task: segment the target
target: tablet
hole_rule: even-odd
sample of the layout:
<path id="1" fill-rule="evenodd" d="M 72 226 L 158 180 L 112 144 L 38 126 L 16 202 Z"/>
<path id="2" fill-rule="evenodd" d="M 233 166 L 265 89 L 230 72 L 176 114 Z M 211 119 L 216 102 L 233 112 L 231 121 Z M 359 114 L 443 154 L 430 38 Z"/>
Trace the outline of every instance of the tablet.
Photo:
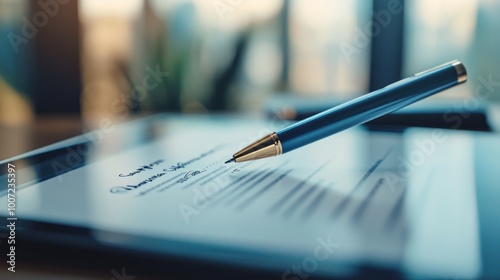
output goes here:
<path id="1" fill-rule="evenodd" d="M 158 115 L 125 124 L 104 123 L 99 129 L 1 162 L 0 189 L 2 232 L 14 242 L 1 255 L 7 258 L 7 268 L 16 269 L 21 253 L 41 258 L 39 249 L 44 247 L 46 256 L 78 262 L 80 256 L 74 252 L 79 250 L 91 259 L 104 254 L 119 257 L 122 261 L 133 260 L 139 271 L 145 267 L 137 259 L 145 259 L 155 269 L 173 271 L 176 266 L 183 267 L 179 273 L 196 273 L 243 278 L 242 271 L 286 279 L 307 279 L 311 277 L 358 276 L 371 270 L 397 275 L 436 277 L 474 278 L 491 272 L 486 265 L 492 256 L 485 257 L 485 244 L 497 229 L 491 225 L 491 215 L 484 213 L 477 201 L 490 198 L 477 191 L 490 188 L 498 177 L 485 162 L 500 152 L 497 135 L 433 129 L 409 129 L 402 132 L 372 132 L 359 128 L 351 129 L 282 156 L 241 163 L 223 164 L 234 152 L 263 135 L 287 125 L 283 122 L 224 116 L 192 116 Z"/>

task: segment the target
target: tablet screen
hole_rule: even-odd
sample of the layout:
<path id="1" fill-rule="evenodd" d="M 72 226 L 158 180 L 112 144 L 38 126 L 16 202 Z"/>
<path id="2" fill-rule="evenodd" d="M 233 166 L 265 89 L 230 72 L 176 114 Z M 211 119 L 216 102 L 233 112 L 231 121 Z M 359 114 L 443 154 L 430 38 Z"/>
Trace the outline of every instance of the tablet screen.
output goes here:
<path id="1" fill-rule="evenodd" d="M 27 220 L 89 228 L 98 242 L 120 246 L 139 246 L 132 239 L 111 237 L 102 231 L 188 244 L 203 244 L 219 249 L 202 250 L 198 247 L 182 247 L 142 244 L 140 248 L 167 254 L 179 254 L 219 259 L 223 262 L 240 262 L 248 265 L 281 269 L 285 278 L 307 273 L 331 273 L 339 268 L 367 262 L 390 267 L 423 268 L 433 273 L 434 261 L 427 262 L 419 256 L 423 252 L 422 241 L 413 232 L 426 226 L 414 212 L 414 208 L 433 203 L 415 199 L 425 197 L 425 186 L 437 180 L 433 169 L 443 161 L 447 161 L 444 140 L 448 136 L 441 131 L 418 133 L 371 133 L 361 129 L 351 129 L 282 156 L 248 162 L 224 164 L 237 150 L 287 123 L 217 117 L 176 117 L 161 115 L 149 119 L 99 130 L 73 139 L 43 152 L 19 157 L 15 162 L 24 180 L 17 186 L 15 216 Z M 453 259 L 452 264 L 462 263 L 461 275 L 474 275 L 478 270 L 476 243 L 461 247 L 461 251 L 476 253 Z M 464 185 L 456 203 L 464 213 L 474 208 L 475 201 L 467 197 L 473 187 Z M 462 221 L 474 226 L 465 235 L 474 236 L 477 225 L 475 218 L 465 216 Z M 8 218 L 11 208 L 2 203 L 0 214 Z M 471 175 L 465 173 L 459 178 L 464 184 Z M 8 189 L 4 188 L 1 199 L 7 199 Z M 231 254 L 222 254 L 223 250 L 230 250 Z M 444 269 L 442 276 L 450 273 Z M 439 266 L 446 268 L 446 261 Z"/>

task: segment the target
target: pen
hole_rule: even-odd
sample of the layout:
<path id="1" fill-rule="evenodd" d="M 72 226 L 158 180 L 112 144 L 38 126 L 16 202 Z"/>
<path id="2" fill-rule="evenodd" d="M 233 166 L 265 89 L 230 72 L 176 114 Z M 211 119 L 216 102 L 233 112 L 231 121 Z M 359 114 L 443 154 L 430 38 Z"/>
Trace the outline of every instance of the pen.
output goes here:
<path id="1" fill-rule="evenodd" d="M 232 158 L 224 163 L 247 161 L 274 156 L 289 152 L 346 129 L 366 122 L 394 111 L 439 92 L 466 81 L 467 75 L 464 65 L 459 60 L 455 60 L 419 73 L 357 98 L 307 118 L 283 129 L 265 136 L 234 154 Z"/>

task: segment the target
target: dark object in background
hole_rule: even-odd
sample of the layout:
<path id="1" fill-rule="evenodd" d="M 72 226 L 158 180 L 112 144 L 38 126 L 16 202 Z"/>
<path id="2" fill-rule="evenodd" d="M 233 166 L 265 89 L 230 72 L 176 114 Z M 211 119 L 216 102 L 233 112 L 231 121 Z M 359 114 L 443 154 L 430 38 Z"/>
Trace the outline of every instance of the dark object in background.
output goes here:
<path id="1" fill-rule="evenodd" d="M 401 71 L 402 67 L 403 51 L 404 12 L 404 0 L 373 0 L 372 29 L 370 59 L 370 71 L 369 88 L 368 92 L 374 91 L 399 80 L 402 78 Z"/>
<path id="2" fill-rule="evenodd" d="M 451 100 L 443 101 L 434 101 L 420 101 L 416 103 L 390 114 L 377 118 L 364 124 L 366 126 L 371 129 L 401 128 L 410 127 L 424 127 L 467 130 L 478 131 L 492 131 L 486 113 L 486 104 L 481 104 L 472 110 L 456 108 L 456 101 Z M 266 109 L 266 114 L 272 118 L 298 121 L 338 105 L 346 101 L 334 98 L 326 98 L 310 99 L 295 97 L 291 97 L 295 94 L 287 94 L 285 98 L 280 98 L 279 95 L 269 100 Z"/>
<path id="3" fill-rule="evenodd" d="M 47 16 L 46 24 L 36 27 L 36 35 L 31 39 L 30 44 L 32 46 L 34 61 L 34 74 L 32 80 L 33 85 L 31 94 L 36 114 L 59 113 L 66 113 L 79 114 L 81 109 L 80 103 L 82 82 L 81 81 L 80 52 L 80 26 L 78 12 L 78 1 L 67 1 L 67 3 L 57 5 L 59 11 L 52 16 L 48 15 L 46 9 L 42 8 L 41 1 L 30 1 L 30 10 L 27 18 L 39 21 L 42 14 Z"/>
<path id="4" fill-rule="evenodd" d="M 248 44 L 250 33 L 246 32 L 243 32 L 236 41 L 234 54 L 226 68 L 222 70 L 220 74 L 216 76 L 213 82 L 213 89 L 210 96 L 210 100 L 208 106 L 208 110 L 218 111 L 222 111 L 227 110 L 228 106 L 228 98 L 231 87 L 236 79 L 238 71 L 243 63 L 244 55 L 248 47 Z"/>

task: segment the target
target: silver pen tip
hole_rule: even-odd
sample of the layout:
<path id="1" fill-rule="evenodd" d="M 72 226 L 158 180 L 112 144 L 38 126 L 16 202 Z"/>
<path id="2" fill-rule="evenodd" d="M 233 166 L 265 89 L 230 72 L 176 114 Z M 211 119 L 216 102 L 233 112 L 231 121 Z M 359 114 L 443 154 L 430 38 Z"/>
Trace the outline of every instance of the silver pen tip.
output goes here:
<path id="1" fill-rule="evenodd" d="M 235 160 L 236 159 L 232 158 L 228 160 L 224 163 L 226 164 L 231 162 L 235 162 Z"/>

